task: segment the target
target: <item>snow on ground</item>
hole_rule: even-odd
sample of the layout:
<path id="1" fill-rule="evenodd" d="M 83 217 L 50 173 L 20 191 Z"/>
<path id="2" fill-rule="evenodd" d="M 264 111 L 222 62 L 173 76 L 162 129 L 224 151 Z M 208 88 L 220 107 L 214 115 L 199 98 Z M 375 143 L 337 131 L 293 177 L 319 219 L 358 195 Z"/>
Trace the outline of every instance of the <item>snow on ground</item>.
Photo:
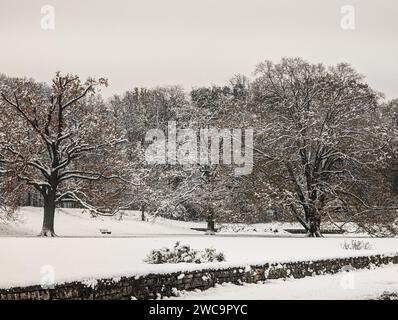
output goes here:
<path id="1" fill-rule="evenodd" d="M 111 277 L 126 275 L 142 275 L 150 273 L 163 273 L 208 268 L 221 268 L 231 266 L 244 266 L 248 264 L 260 264 L 266 262 L 275 262 L 305 260 L 322 258 L 365 255 L 398 252 L 398 239 L 367 239 L 372 245 L 372 250 L 343 250 L 340 245 L 346 240 L 339 238 L 325 238 L 321 239 L 299 238 L 268 238 L 246 237 L 224 237 L 200 235 L 166 236 L 161 237 L 109 238 L 40 238 L 33 237 L 17 238 L 10 237 L 0 238 L 0 288 L 39 284 L 42 276 L 43 267 L 49 266 L 53 269 L 56 283 L 95 277 Z M 153 249 L 173 246 L 177 240 L 188 244 L 193 248 L 202 250 L 207 247 L 212 247 L 225 254 L 226 262 L 198 264 L 174 264 L 152 265 L 143 263 L 143 259 Z"/>
<path id="2" fill-rule="evenodd" d="M 328 299 L 332 300 L 377 299 L 385 292 L 398 292 L 398 266 L 394 265 L 372 270 L 361 270 L 335 274 L 333 275 L 322 275 L 300 279 L 286 279 L 270 280 L 266 281 L 262 284 L 244 284 L 240 286 L 227 283 L 209 289 L 205 291 L 181 292 L 179 297 L 169 298 L 173 299 L 208 300 L 267 300 L 271 299 L 276 300 L 282 299 L 297 300 L 321 300 Z"/>
<path id="3" fill-rule="evenodd" d="M 274 221 L 276 222 L 262 223 L 251 224 L 235 223 L 227 223 L 223 224 L 218 227 L 218 233 L 224 233 L 229 234 L 234 233 L 257 234 L 266 234 L 276 236 L 292 236 L 292 234 L 284 230 L 287 229 L 303 229 L 300 223 L 296 222 L 282 222 Z M 352 223 L 348 223 L 344 225 L 344 230 L 349 231 L 351 236 L 364 236 L 365 234 L 358 232 L 358 227 Z M 336 230 L 337 226 L 331 223 L 325 222 L 322 224 L 322 228 L 328 230 Z M 333 236 L 342 236 L 337 234 L 336 234 Z"/>
<path id="4" fill-rule="evenodd" d="M 214 268 L 270 262 L 276 262 L 302 260 L 381 253 L 398 253 L 398 238 L 388 239 L 361 239 L 370 242 L 372 249 L 359 251 L 344 250 L 341 246 L 346 240 L 340 237 L 317 239 L 306 238 L 302 235 L 292 235 L 288 237 L 278 231 L 279 237 L 275 236 L 273 231 L 265 231 L 271 228 L 283 228 L 282 224 L 262 224 L 257 226 L 261 232 L 237 232 L 233 231 L 206 237 L 203 232 L 193 231 L 190 227 L 206 227 L 205 222 L 185 222 L 149 217 L 149 221 L 140 221 L 140 212 L 127 212 L 121 222 L 115 217 L 101 217 L 93 218 L 88 214 L 76 209 L 58 209 L 55 221 L 56 233 L 62 237 L 52 239 L 33 237 L 40 232 L 42 221 L 42 208 L 22 208 L 19 212 L 21 223 L 0 223 L 0 288 L 39 284 L 49 267 L 53 269 L 56 283 L 95 277 L 111 277 L 125 275 L 141 275 L 152 273 L 172 272 L 205 268 Z M 224 253 L 227 261 L 222 263 L 149 265 L 142 261 L 151 250 L 165 246 L 171 247 L 178 241 L 200 250 L 211 247 Z M 111 237 L 101 235 L 99 229 L 108 229 L 112 231 Z"/>
<path id="5" fill-rule="evenodd" d="M 232 224 L 234 223 L 223 224 L 219 226 L 217 231 L 222 234 L 227 233 L 225 234 L 235 233 L 258 234 L 263 234 L 261 233 L 272 234 L 276 236 L 282 235 L 287 236 L 291 235 L 283 229 L 288 228 L 294 229 L 295 228 L 301 229 L 302 227 L 295 223 L 290 223 L 274 222 L 272 223 L 260 223 L 248 225 L 249 224 L 238 223 Z"/>
<path id="6" fill-rule="evenodd" d="M 79 209 L 57 209 L 55 220 L 55 230 L 58 236 L 101 236 L 100 229 L 106 229 L 112 231 L 111 235 L 123 236 L 145 234 L 194 234 L 199 232 L 189 229 L 196 224 L 188 223 L 168 223 L 164 221 L 165 219 L 149 217 L 149 221 L 141 221 L 141 213 L 136 211 L 127 211 L 120 221 L 119 216 L 109 217 L 98 216 L 94 218 L 86 211 Z M 28 235 L 35 236 L 40 233 L 43 216 L 43 208 L 23 207 L 17 212 L 19 222 L 6 223 L 0 223 L 0 236 L 24 236 Z"/>
<path id="7" fill-rule="evenodd" d="M 104 236 L 130 236 L 135 235 L 194 234 L 200 235 L 204 233 L 190 228 L 206 228 L 206 222 L 190 222 L 166 219 L 161 217 L 156 217 L 149 215 L 145 216 L 148 221 L 141 221 L 141 213 L 137 211 L 123 211 L 122 219 L 120 219 L 120 213 L 113 217 L 105 217 L 99 216 L 94 218 L 86 211 L 79 209 L 57 209 L 55 220 L 55 231 L 58 236 L 103 236 L 99 229 L 106 229 L 112 231 L 111 235 Z M 43 216 L 43 208 L 23 207 L 17 211 L 17 222 L 10 222 L 8 223 L 0 221 L 0 237 L 9 236 L 35 236 L 40 233 Z M 271 223 L 244 224 L 240 223 L 228 223 L 217 226 L 219 230 L 219 234 L 228 235 L 235 234 L 256 235 L 260 235 L 276 237 L 298 237 L 283 230 L 287 228 L 294 229 L 302 229 L 299 223 L 275 222 Z M 364 236 L 359 234 L 349 234 L 353 236 Z M 326 226 L 330 228 L 335 228 L 332 226 Z"/>
<path id="8" fill-rule="evenodd" d="M 11 222 L 0 222 L 0 237 L 13 236 L 31 236 L 33 235 L 32 231 L 28 230 L 20 225 L 19 223 Z"/>

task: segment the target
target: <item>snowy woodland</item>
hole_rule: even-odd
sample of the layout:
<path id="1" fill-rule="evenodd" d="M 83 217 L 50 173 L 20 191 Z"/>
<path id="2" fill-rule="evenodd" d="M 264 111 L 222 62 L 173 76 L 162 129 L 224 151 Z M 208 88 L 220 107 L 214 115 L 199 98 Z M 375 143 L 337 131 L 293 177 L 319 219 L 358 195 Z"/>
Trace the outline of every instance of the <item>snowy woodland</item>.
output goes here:
<path id="1" fill-rule="evenodd" d="M 382 93 L 374 90 L 367 84 L 365 77 L 345 63 L 332 66 L 311 63 L 299 58 L 285 58 L 278 62 L 265 61 L 258 64 L 252 76 L 236 75 L 228 83 L 186 90 L 178 86 L 135 88 L 107 99 L 101 98 L 101 88 L 107 85 L 107 79 L 82 79 L 73 74 L 57 72 L 48 82 L 42 83 L 29 78 L 15 78 L 0 74 L 0 188 L 1 222 L 16 219 L 18 208 L 32 205 L 32 196 L 39 197 L 43 207 L 41 237 L 57 236 L 56 208 L 70 207 L 85 209 L 93 217 L 116 216 L 127 210 L 141 211 L 143 221 L 147 215 L 185 221 L 207 221 L 207 228 L 214 232 L 215 225 L 222 223 L 258 223 L 273 220 L 298 223 L 309 237 L 321 237 L 324 224 L 343 231 L 346 225 L 354 224 L 364 233 L 375 237 L 397 236 L 398 230 L 398 100 L 386 101 Z M 175 121 L 179 129 L 228 128 L 253 129 L 254 135 L 252 173 L 236 177 L 230 164 L 154 164 L 145 162 L 145 151 L 152 142 L 146 139 L 147 130 L 160 129 L 167 133 L 169 121 Z M 229 140 L 222 139 L 219 148 Z"/>
<path id="2" fill-rule="evenodd" d="M 0 0 L 0 36 L 4 44 L 0 53 L 0 302 L 7 300 L 128 300 L 128 312 L 139 318 L 191 318 L 193 314 L 240 317 L 268 313 L 274 304 L 279 313 L 291 310 L 295 318 L 299 309 L 271 303 L 264 306 L 240 300 L 398 300 L 398 126 L 397 1 L 356 1 L 206 0 L 32 1 Z M 114 318 L 116 309 L 101 303 L 95 310 Z M 173 300 L 221 300 L 208 303 Z M 340 318 L 342 309 L 328 307 Z M 357 314 L 361 305 L 350 308 Z"/>

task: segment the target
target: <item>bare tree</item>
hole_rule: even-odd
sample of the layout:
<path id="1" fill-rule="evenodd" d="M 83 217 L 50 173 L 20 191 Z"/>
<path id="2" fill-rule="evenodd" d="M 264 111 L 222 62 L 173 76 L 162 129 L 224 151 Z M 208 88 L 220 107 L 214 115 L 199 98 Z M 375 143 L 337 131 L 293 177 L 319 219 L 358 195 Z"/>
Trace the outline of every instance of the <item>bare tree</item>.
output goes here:
<path id="1" fill-rule="evenodd" d="M 111 214 L 116 209 L 117 199 L 124 187 L 119 171 L 122 153 L 117 147 L 124 139 L 117 134 L 111 116 L 102 100 L 95 94 L 97 86 L 107 84 L 105 79 L 81 81 L 78 76 L 57 73 L 50 86 L 27 79 L 3 79 L 0 83 L 2 122 L 14 124 L 1 129 L 2 139 L 0 146 L 0 160 L 4 172 L 14 179 L 38 190 L 44 198 L 44 215 L 41 236 L 55 237 L 54 226 L 55 207 L 63 201 L 75 201 L 85 208 L 100 214 Z M 103 200 L 99 207 L 94 205 L 99 198 Z M 110 209 L 111 204 L 116 205 Z"/>
<path id="2" fill-rule="evenodd" d="M 320 226 L 322 218 L 331 210 L 352 210 L 352 203 L 365 203 L 359 187 L 364 185 L 363 172 L 372 169 L 383 147 L 380 143 L 378 131 L 380 123 L 377 109 L 379 95 L 365 83 L 363 78 L 347 64 L 340 64 L 334 67 L 327 68 L 320 64 L 310 64 L 297 57 L 296 59 L 284 59 L 278 64 L 267 61 L 258 65 L 255 73 L 257 77 L 252 85 L 253 99 L 253 109 L 258 117 L 258 125 L 256 145 L 257 150 L 256 174 L 263 179 L 263 183 L 271 200 L 289 210 L 308 232 L 310 236 L 321 236 Z"/>

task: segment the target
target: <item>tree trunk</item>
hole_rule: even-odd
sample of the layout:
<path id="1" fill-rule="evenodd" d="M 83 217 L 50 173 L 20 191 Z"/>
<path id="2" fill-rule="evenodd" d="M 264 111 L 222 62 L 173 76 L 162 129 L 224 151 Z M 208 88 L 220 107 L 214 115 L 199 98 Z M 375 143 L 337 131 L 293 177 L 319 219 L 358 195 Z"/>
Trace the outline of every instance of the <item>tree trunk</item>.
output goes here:
<path id="1" fill-rule="evenodd" d="M 145 209 L 146 207 L 144 203 L 141 207 L 141 220 L 144 221 L 145 221 Z"/>
<path id="2" fill-rule="evenodd" d="M 210 232 L 215 232 L 215 223 L 213 219 L 208 219 L 207 224 L 207 231 Z"/>
<path id="3" fill-rule="evenodd" d="M 32 206 L 32 200 L 31 193 L 32 192 L 28 191 L 27 204 L 27 206 Z"/>
<path id="4" fill-rule="evenodd" d="M 43 221 L 42 230 L 39 236 L 44 237 L 55 237 L 56 235 L 54 231 L 54 227 L 55 207 L 55 196 L 46 196 L 48 195 L 44 196 L 44 216 Z"/>
<path id="5" fill-rule="evenodd" d="M 210 234 L 214 234 L 215 232 L 215 225 L 213 209 L 210 208 L 209 211 L 207 218 L 207 233 Z"/>
<path id="6" fill-rule="evenodd" d="M 320 230 L 321 219 L 319 213 L 316 209 L 313 209 L 308 216 L 309 224 L 310 230 L 309 228 L 308 235 L 310 237 L 323 237 Z"/>
<path id="7" fill-rule="evenodd" d="M 303 227 L 307 232 L 308 232 L 310 228 L 309 225 L 307 217 L 307 215 L 306 214 L 304 218 L 300 216 L 300 213 L 295 209 L 293 205 L 290 205 L 290 208 L 294 216 L 297 220 Z"/>

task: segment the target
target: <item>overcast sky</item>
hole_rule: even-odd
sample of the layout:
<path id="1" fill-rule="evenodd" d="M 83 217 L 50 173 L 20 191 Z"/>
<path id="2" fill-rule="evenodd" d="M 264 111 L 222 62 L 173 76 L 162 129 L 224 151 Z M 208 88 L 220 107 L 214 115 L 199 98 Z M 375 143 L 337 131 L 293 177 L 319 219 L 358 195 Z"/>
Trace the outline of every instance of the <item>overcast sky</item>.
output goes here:
<path id="1" fill-rule="evenodd" d="M 57 70 L 76 73 L 82 76 L 103 76 L 109 79 L 111 86 L 104 91 L 105 96 L 124 91 L 135 86 L 153 86 L 171 84 L 180 84 L 187 88 L 201 85 L 222 84 L 237 72 L 251 76 L 256 64 L 265 59 L 277 61 L 286 56 L 300 56 L 312 62 L 323 62 L 330 65 L 339 62 L 349 62 L 360 72 L 366 75 L 369 82 L 374 88 L 387 94 L 388 98 L 398 97 L 398 0 L 392 0 L 239 0 L 113 0 L 109 1 L 89 0 L 0 0 L 0 72 L 15 76 L 28 76 L 47 82 Z M 353 5 L 355 9 L 355 30 L 345 30 L 340 27 L 342 5 Z M 41 29 L 41 7 L 48 4 L 55 8 L 55 30 L 45 30 Z"/>

